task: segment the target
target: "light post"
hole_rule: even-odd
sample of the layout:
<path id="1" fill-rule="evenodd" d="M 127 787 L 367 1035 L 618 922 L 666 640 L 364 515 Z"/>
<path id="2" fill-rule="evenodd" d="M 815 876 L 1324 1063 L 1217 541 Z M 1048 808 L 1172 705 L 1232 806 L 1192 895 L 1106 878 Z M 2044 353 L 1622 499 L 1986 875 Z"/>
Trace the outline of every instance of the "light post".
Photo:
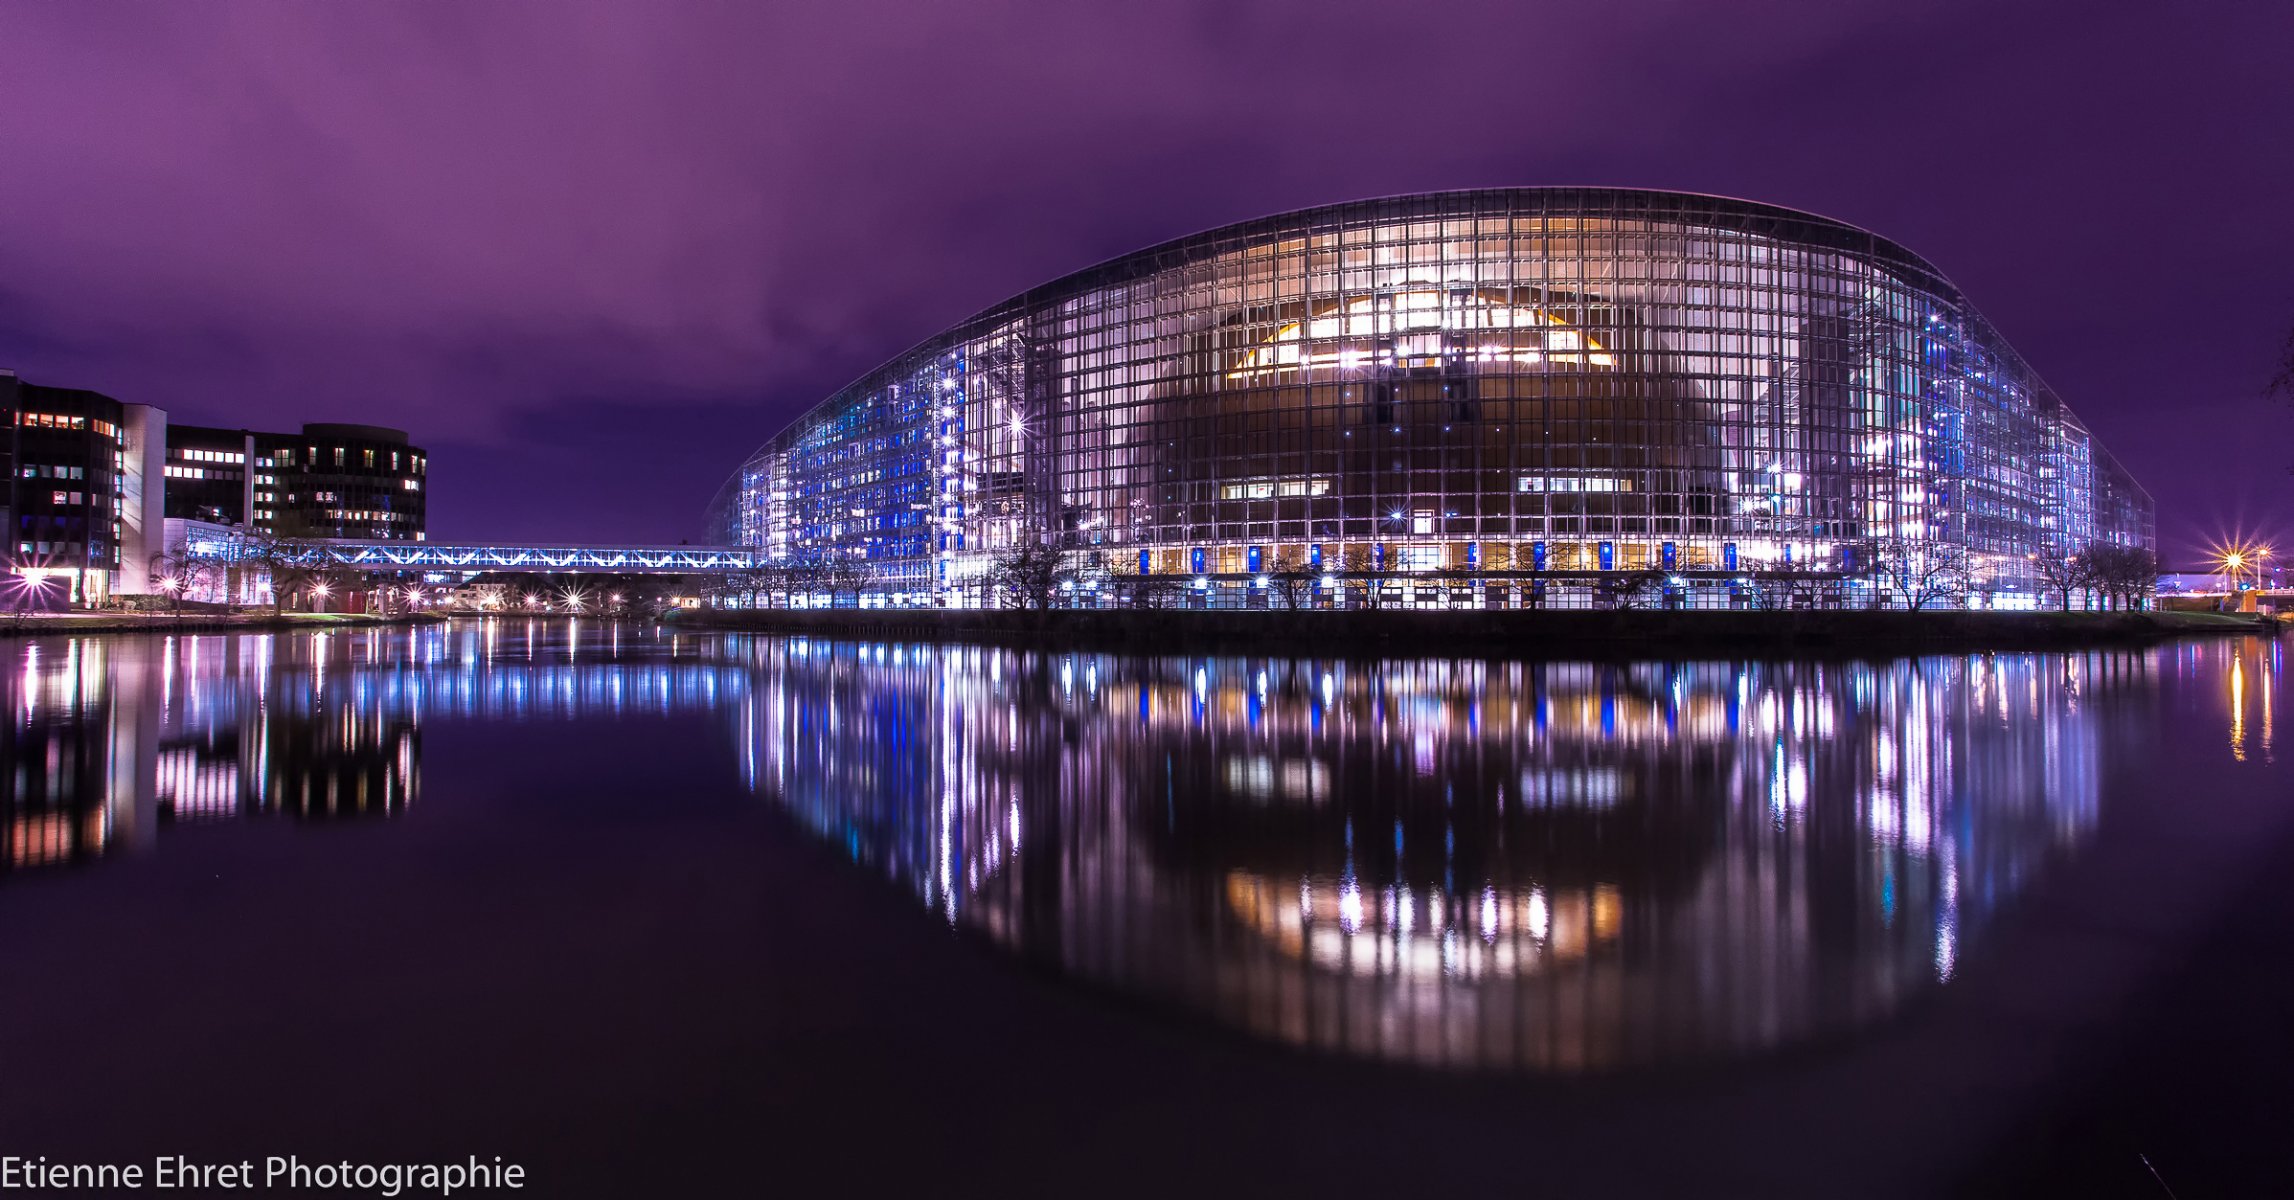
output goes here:
<path id="1" fill-rule="evenodd" d="M 332 591 L 331 586 L 323 581 L 311 585 L 308 591 L 313 600 L 314 612 L 323 611 L 323 604 Z"/>
<path id="2" fill-rule="evenodd" d="M 2232 591 L 2243 591 L 2247 575 L 2251 572 L 2255 589 L 2259 590 L 2263 585 L 2265 561 L 2274 552 L 2270 546 L 2233 545 L 2222 551 L 2219 560 L 2232 585 Z"/>

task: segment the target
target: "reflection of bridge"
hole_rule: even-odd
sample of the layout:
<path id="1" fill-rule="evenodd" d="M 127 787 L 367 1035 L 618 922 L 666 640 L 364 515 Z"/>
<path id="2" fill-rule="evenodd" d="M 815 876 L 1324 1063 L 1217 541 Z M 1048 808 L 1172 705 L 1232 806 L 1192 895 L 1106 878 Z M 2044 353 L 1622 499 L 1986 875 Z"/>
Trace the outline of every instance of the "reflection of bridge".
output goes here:
<path id="1" fill-rule="evenodd" d="M 504 571 L 559 573 L 632 573 L 687 574 L 717 573 L 748 569 L 758 564 L 759 552 L 750 548 L 722 546 L 593 546 L 558 544 L 460 543 L 342 540 L 315 541 L 302 560 L 371 570 Z"/>

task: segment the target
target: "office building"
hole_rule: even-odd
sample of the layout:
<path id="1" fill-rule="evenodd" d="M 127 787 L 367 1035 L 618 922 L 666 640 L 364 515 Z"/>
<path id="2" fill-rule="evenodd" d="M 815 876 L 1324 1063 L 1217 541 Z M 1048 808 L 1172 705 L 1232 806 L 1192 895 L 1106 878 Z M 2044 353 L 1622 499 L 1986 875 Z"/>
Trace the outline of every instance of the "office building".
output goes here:
<path id="1" fill-rule="evenodd" d="M 1474 580 L 1413 603 L 1499 605 L 1600 603 L 1606 575 L 1663 572 L 1672 603 L 1741 605 L 1762 580 L 1811 571 L 1834 581 L 1831 604 L 1886 600 L 1874 564 L 1954 553 L 1970 575 L 1965 602 L 2007 608 L 2040 603 L 2040 562 L 2095 546 L 2150 547 L 2153 501 L 1939 268 L 1882 236 L 1824 217 L 1736 199 L 1629 189 L 1526 188 L 1425 194 L 1322 207 L 1229 226 L 1146 249 L 1027 291 L 936 335 L 828 398 L 750 456 L 721 489 L 709 515 L 712 540 L 766 548 L 778 560 L 864 560 L 878 603 L 981 604 L 995 557 L 1020 544 L 1051 544 L 1094 571 L 1174 577 L 1198 604 L 1250 606 L 1276 565 Z"/>

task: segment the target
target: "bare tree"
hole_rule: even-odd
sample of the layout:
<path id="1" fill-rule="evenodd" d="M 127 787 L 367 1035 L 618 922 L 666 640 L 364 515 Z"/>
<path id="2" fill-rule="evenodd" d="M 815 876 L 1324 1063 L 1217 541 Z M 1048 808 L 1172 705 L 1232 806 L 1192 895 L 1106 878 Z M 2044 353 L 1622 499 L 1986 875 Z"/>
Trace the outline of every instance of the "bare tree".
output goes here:
<path id="1" fill-rule="evenodd" d="M 1623 610 L 1638 608 L 1651 594 L 1660 592 L 1665 577 L 1662 571 L 1652 569 L 1638 569 L 1603 574 L 1596 584 L 1596 595 L 1605 607 Z"/>
<path id="2" fill-rule="evenodd" d="M 1387 599 L 1386 584 L 1395 571 L 1394 554 L 1356 548 L 1346 551 L 1341 559 L 1349 590 L 1358 587 L 1359 607 L 1376 611 L 1384 607 Z"/>
<path id="3" fill-rule="evenodd" d="M 2080 554 L 2046 552 L 2030 556 L 2033 573 L 2042 585 L 2042 592 L 2059 594 L 2061 611 L 2068 611 L 2072 592 L 2085 589 L 2089 575 L 2089 564 Z"/>
<path id="4" fill-rule="evenodd" d="M 322 579 L 327 573 L 316 547 L 306 540 L 273 534 L 258 533 L 245 536 L 241 541 L 241 561 L 263 571 L 268 579 L 273 613 L 283 612 L 288 595 L 325 581 L 331 590 L 331 580 Z"/>
<path id="5" fill-rule="evenodd" d="M 1754 603 L 1764 609 L 1802 609 L 1815 608 L 1827 589 L 1837 580 L 1837 574 L 1804 560 L 1776 560 L 1762 566 L 1753 573 L 1755 584 L 1751 594 Z"/>
<path id="6" fill-rule="evenodd" d="M 1315 589 L 1319 579 L 1318 573 L 1299 550 L 1293 547 L 1280 550 L 1273 569 L 1266 573 L 1270 593 L 1285 610 L 1295 612 L 1312 606 Z"/>
<path id="7" fill-rule="evenodd" d="M 749 573 L 749 585 L 757 590 L 751 594 L 753 604 L 761 598 L 763 607 L 788 607 L 792 602 L 791 597 L 800 591 L 810 574 L 794 562 L 781 561 L 768 563 L 752 569 Z"/>
<path id="8" fill-rule="evenodd" d="M 174 612 L 180 616 L 186 596 L 212 580 L 217 564 L 206 556 L 194 554 L 187 550 L 181 553 L 152 555 L 150 570 L 150 583 L 168 599 Z"/>
<path id="9" fill-rule="evenodd" d="M 1050 608 L 1060 583 L 1068 574 L 1067 556 L 1053 547 L 1037 541 L 1014 546 L 996 555 L 988 572 L 989 584 L 1003 593 L 1013 606 L 1038 611 Z"/>
<path id="10" fill-rule="evenodd" d="M 771 593 L 770 584 L 773 577 L 773 567 L 768 564 L 753 564 L 713 577 L 706 581 L 702 592 L 714 601 L 742 608 L 758 608 L 760 599 L 768 599 Z"/>
<path id="11" fill-rule="evenodd" d="M 838 597 L 847 592 L 851 594 L 854 607 L 860 606 L 863 592 L 877 580 L 878 574 L 874 566 L 862 559 L 846 555 L 833 555 L 821 561 L 818 576 L 819 585 L 829 592 L 831 607 L 835 606 Z"/>
<path id="12" fill-rule="evenodd" d="M 2155 593 L 2159 569 L 2155 554 L 2143 547 L 2122 546 L 2117 548 L 2107 568 L 2107 584 L 2113 592 L 2116 606 L 2123 609 L 2141 608 L 2145 599 Z"/>
<path id="13" fill-rule="evenodd" d="M 810 605 L 812 596 L 825 589 L 826 560 L 809 555 L 791 560 L 779 568 L 780 581 L 792 607 L 797 596 L 806 596 L 806 604 Z"/>
<path id="14" fill-rule="evenodd" d="M 1905 608 L 1916 611 L 1934 607 L 1962 607 L 1972 584 L 1971 561 L 1965 547 L 1956 544 L 1910 539 L 1896 539 L 1876 545 L 1872 550 L 1877 601 L 1884 604 L 1888 593 L 1900 598 Z"/>
<path id="15" fill-rule="evenodd" d="M 2100 543 L 2089 544 L 2081 556 L 2088 565 L 2084 583 L 2102 594 L 2106 608 L 2140 608 L 2143 599 L 2155 592 L 2160 567 L 2156 555 L 2148 549 Z"/>

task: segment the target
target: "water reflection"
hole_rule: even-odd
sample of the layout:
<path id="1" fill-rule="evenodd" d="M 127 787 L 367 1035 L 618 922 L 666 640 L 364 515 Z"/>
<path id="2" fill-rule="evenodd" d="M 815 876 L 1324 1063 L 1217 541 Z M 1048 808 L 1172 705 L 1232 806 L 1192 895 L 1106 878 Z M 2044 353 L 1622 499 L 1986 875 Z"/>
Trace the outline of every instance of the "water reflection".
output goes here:
<path id="1" fill-rule="evenodd" d="M 89 859 L 116 847 L 148 843 L 165 824 L 269 815 L 321 820 L 390 817 L 419 799 L 422 720 L 436 714 L 485 720 L 579 719 L 719 706 L 728 670 L 711 664 L 659 662 L 649 639 L 641 657 L 622 658 L 623 627 L 582 622 L 497 620 L 455 627 L 268 636 L 43 639 L 0 644 L 14 668 L 0 671 L 0 702 L 14 716 L 1 742 L 0 865 L 10 870 Z"/>
<path id="2" fill-rule="evenodd" d="M 746 650 L 759 672 L 756 725 L 746 731 L 755 783 L 848 853 L 901 879 L 943 916 L 1065 973 L 1177 1004 L 1254 1033 L 1318 1049 L 1431 1064 L 1584 1070 L 1754 1050 L 1870 1023 L 1951 974 L 1965 944 L 2050 856 L 2077 845 L 2096 824 L 2101 747 L 2094 707 L 2146 680 L 2140 655 L 1978 657 L 1881 664 L 1507 664 L 1046 656 L 974 649 L 761 643 Z"/>
<path id="3" fill-rule="evenodd" d="M 939 917 L 1047 969 L 1301 1047 L 1419 1064 L 1583 1072 L 1755 1052 L 1870 1026 L 1947 981 L 2036 878 L 2092 835 L 2112 754 L 2140 740 L 2163 673 L 2226 688 L 2230 754 L 2269 756 L 2282 647 L 2259 641 L 2194 643 L 2151 652 L 1951 657 L 1876 663 L 1514 663 L 1120 656 L 666 635 L 606 623 L 499 619 L 434 629 L 311 635 L 50 641 L 4 647 L 6 863 L 11 870 L 90 857 L 178 822 L 278 815 L 315 820 L 393 816 L 418 800 L 425 721 L 601 720 L 682 711 L 722 718 L 749 784 L 846 857 L 894 879 Z M 599 740 L 644 755 L 641 735 Z"/>

